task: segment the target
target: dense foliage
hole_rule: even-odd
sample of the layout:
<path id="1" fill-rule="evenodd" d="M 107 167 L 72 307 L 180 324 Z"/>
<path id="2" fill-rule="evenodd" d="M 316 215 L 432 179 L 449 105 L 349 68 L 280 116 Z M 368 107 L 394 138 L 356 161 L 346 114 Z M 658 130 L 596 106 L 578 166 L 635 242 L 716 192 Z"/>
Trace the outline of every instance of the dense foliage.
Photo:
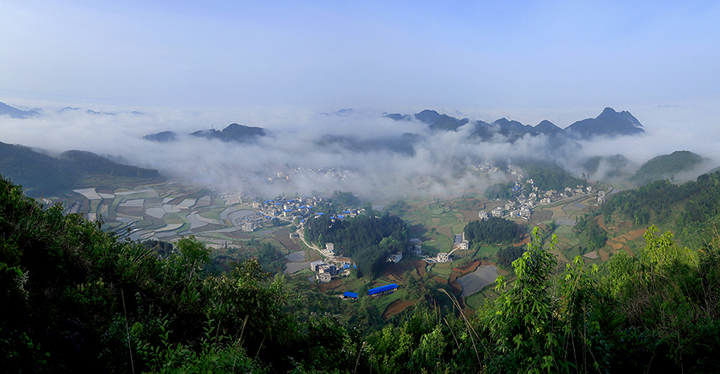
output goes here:
<path id="1" fill-rule="evenodd" d="M 532 163 L 522 166 L 528 179 L 533 179 L 534 186 L 544 191 L 555 190 L 561 190 L 567 187 L 575 188 L 577 186 L 585 186 L 588 184 L 585 180 L 574 177 L 567 171 L 558 165 L 545 163 Z"/>
<path id="2" fill-rule="evenodd" d="M 257 261 L 249 260 L 238 264 L 228 273 L 216 276 L 208 275 L 203 269 L 210 260 L 210 251 L 192 238 L 181 239 L 168 259 L 161 259 L 143 244 L 117 240 L 113 235 L 101 231 L 97 224 L 85 221 L 80 215 L 63 215 L 61 206 L 45 207 L 24 196 L 21 188 L 1 180 L 0 188 L 0 302 L 4 306 L 0 312 L 0 364 L 6 372 L 81 372 L 184 371 L 188 372 L 243 371 L 287 371 L 307 361 L 312 368 L 314 355 L 320 355 L 317 349 L 302 350 L 315 344 L 312 325 L 333 323 L 312 317 L 301 323 L 284 310 L 287 298 L 283 277 L 270 278 Z M 328 340 L 328 344 L 338 344 L 347 351 L 357 351 L 357 339 L 344 326 L 335 324 L 333 328 L 338 340 Z"/>
<path id="3" fill-rule="evenodd" d="M 328 243 L 333 243 L 336 253 L 353 258 L 357 263 L 358 268 L 362 274 L 371 275 L 378 275 L 384 266 L 386 257 L 390 254 L 404 251 L 408 246 L 408 229 L 406 223 L 398 217 L 387 214 L 378 217 L 367 214 L 360 215 L 350 219 L 333 219 L 327 214 L 311 218 L 306 222 L 304 235 L 306 239 L 322 248 Z"/>
<path id="4" fill-rule="evenodd" d="M 588 250 L 592 251 L 604 247 L 607 241 L 607 232 L 600 227 L 597 221 L 599 211 L 596 214 L 588 215 L 587 214 L 579 217 L 574 229 L 587 243 Z"/>
<path id="5" fill-rule="evenodd" d="M 513 241 L 518 238 L 521 232 L 520 227 L 515 222 L 501 218 L 496 217 L 492 217 L 486 220 L 475 220 L 468 223 L 464 229 L 465 239 L 473 243 L 480 242 L 490 244 L 505 243 Z"/>
<path id="6" fill-rule="evenodd" d="M 505 268 L 512 269 L 512 263 L 523 255 L 525 248 L 521 246 L 507 246 L 509 247 L 499 249 L 496 255 L 498 259 L 497 264 Z"/>
<path id="7" fill-rule="evenodd" d="M 692 171 L 696 167 L 702 163 L 702 157 L 690 151 L 676 151 L 669 155 L 664 155 L 658 156 L 648 161 L 639 168 L 633 178 L 634 182 L 640 185 L 660 179 L 670 178 L 673 179 L 675 174 Z"/>
<path id="8" fill-rule="evenodd" d="M 152 239 L 143 241 L 143 245 L 148 249 L 152 250 L 157 253 L 160 257 L 165 258 L 169 257 L 173 253 L 174 249 L 172 243 L 167 242 L 159 240 Z"/>
<path id="9" fill-rule="evenodd" d="M 336 206 L 356 208 L 360 203 L 360 199 L 351 192 L 344 192 L 335 190 L 332 196 L 332 201 Z"/>
<path id="10" fill-rule="evenodd" d="M 681 184 L 673 184 L 666 180 L 659 180 L 645 185 L 635 190 L 627 190 L 614 195 L 611 199 L 602 206 L 602 211 L 605 222 L 612 222 L 613 218 L 629 219 L 637 226 L 644 226 L 651 222 L 659 224 L 674 224 L 678 232 L 682 234 L 684 241 L 695 237 L 701 241 L 710 240 L 715 220 L 720 214 L 720 171 L 699 176 L 696 181 L 692 181 Z M 699 242 L 693 244 L 699 245 Z"/>
<path id="11" fill-rule="evenodd" d="M 484 194 L 488 199 L 511 199 L 514 195 L 512 188 L 515 185 L 514 182 L 508 182 L 506 183 L 499 183 L 493 184 L 487 187 Z"/>
<path id="12" fill-rule="evenodd" d="M 210 275 L 204 269 L 210 258 L 210 251 L 192 238 L 181 239 L 170 256 L 164 260 L 141 244 L 119 240 L 77 215 L 63 215 L 61 207 L 45 207 L 24 196 L 20 188 L 0 180 L 0 352 L 0 364 L 5 372 L 337 372 L 352 373 L 543 372 L 583 373 L 598 372 L 716 372 L 720 362 L 720 238 L 714 239 L 699 252 L 676 245 L 670 233 L 659 235 L 653 225 L 645 235 L 647 244 L 634 258 L 621 251 L 600 267 L 587 268 L 580 256 L 568 264 L 559 264 L 553 254 L 554 238 L 544 245 L 536 229 L 526 251 L 512 263 L 515 279 L 498 279 L 498 296 L 470 315 L 445 288 L 437 288 L 438 294 L 423 293 L 419 281 L 408 282 L 407 293 L 419 296 L 417 307 L 378 331 L 362 331 L 341 323 L 336 315 L 315 312 L 323 309 L 323 303 L 368 310 L 368 297 L 344 304 L 336 297 L 290 293 L 284 277 L 271 278 L 254 259 L 238 263 L 228 274 Z M 438 308 L 430 301 L 442 297 L 452 301 L 453 308 Z M 364 318 L 377 318 L 377 313 L 368 313 Z"/>

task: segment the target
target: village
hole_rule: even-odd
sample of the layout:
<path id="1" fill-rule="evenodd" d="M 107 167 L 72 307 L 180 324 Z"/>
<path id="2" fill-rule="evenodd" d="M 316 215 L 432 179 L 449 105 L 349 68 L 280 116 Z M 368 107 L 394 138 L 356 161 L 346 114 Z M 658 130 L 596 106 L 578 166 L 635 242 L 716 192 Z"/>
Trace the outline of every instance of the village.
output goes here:
<path id="1" fill-rule="evenodd" d="M 585 187 L 578 185 L 574 188 L 566 187 L 561 191 L 553 190 L 544 191 L 536 187 L 533 179 L 529 179 L 525 180 L 521 170 L 512 166 L 508 166 L 508 173 L 516 178 L 512 189 L 515 194 L 519 194 L 514 201 L 510 200 L 503 206 L 498 206 L 491 210 L 489 214 L 485 211 L 479 211 L 478 215 L 481 220 L 485 220 L 491 217 L 495 217 L 509 219 L 520 219 L 530 220 L 532 213 L 532 209 L 538 206 L 549 205 L 570 198 L 574 198 L 592 195 L 595 191 L 592 186 Z M 479 165 L 473 167 L 477 170 L 490 173 L 498 171 L 498 168 L 487 163 Z M 598 200 L 597 204 L 600 205 L 606 201 L 605 191 L 597 191 Z M 524 193 L 528 184 L 531 192 L 526 196 Z"/>

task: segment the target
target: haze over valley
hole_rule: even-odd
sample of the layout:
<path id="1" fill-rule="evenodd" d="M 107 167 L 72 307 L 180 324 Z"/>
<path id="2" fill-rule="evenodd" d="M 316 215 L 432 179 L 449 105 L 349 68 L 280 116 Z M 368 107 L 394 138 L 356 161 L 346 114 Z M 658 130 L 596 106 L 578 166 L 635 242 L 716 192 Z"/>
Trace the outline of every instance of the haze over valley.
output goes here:
<path id="1" fill-rule="evenodd" d="M 220 0 L 201 2 L 111 2 L 36 0 L 0 3 L 0 301 L 0 367 L 7 372 L 419 373 L 608 372 L 716 372 L 720 364 L 720 97 L 720 3 L 711 1 L 669 2 L 466 1 L 446 2 L 243 2 Z"/>
<path id="2" fill-rule="evenodd" d="M 480 193 L 495 182 L 508 180 L 503 172 L 479 175 L 478 166 L 486 163 L 503 168 L 509 164 L 533 161 L 557 164 L 576 176 L 587 175 L 590 180 L 622 180 L 632 176 L 643 163 L 654 157 L 680 150 L 696 151 L 706 161 L 692 169 L 678 172 L 677 179 L 690 179 L 717 166 L 712 160 L 720 160 L 720 152 L 710 146 L 713 141 L 681 143 L 683 135 L 671 136 L 676 141 L 669 145 L 663 132 L 655 131 L 628 112 L 606 108 L 592 118 L 580 118 L 563 129 L 546 120 L 530 126 L 504 118 L 486 121 L 442 114 L 430 109 L 413 114 L 392 114 L 348 109 L 331 113 L 307 113 L 264 121 L 251 118 L 252 124 L 202 125 L 214 121 L 198 117 L 191 120 L 167 118 L 158 113 L 142 113 L 135 111 L 98 113 L 90 109 L 65 110 L 43 109 L 14 119 L 10 110 L 3 117 L 5 142 L 28 146 L 53 155 L 70 150 L 88 151 L 128 165 L 157 170 L 169 179 L 207 187 L 216 191 L 233 190 L 247 197 L 265 197 L 285 193 L 308 194 L 314 191 L 326 193 L 336 190 L 349 190 L 371 200 L 419 196 L 447 198 L 461 196 L 470 189 Z M 605 159 L 616 154 L 628 159 L 621 167 L 608 165 Z M 587 161 L 598 157 L 599 163 L 588 170 Z"/>

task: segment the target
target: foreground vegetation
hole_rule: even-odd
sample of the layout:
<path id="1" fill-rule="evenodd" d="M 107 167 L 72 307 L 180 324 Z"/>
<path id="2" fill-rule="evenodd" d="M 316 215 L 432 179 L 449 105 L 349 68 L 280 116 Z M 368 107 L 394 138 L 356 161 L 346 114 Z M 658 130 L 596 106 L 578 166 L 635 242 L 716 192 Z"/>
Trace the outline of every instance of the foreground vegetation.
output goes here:
<path id="1" fill-rule="evenodd" d="M 720 241 L 714 239 L 699 251 L 678 246 L 670 233 L 659 235 L 652 227 L 646 234 L 647 245 L 635 258 L 620 252 L 599 267 L 587 267 L 579 257 L 562 269 L 551 252 L 554 240 L 544 242 L 536 230 L 529 248 L 512 264 L 516 278 L 510 285 L 500 280 L 496 289 L 500 296 L 474 312 L 466 310 L 449 294 L 440 295 L 453 302 L 454 308 L 438 308 L 431 302 L 419 306 L 379 331 L 362 331 L 358 322 L 344 323 L 335 315 L 307 311 L 314 301 L 289 292 L 288 281 L 281 276 L 270 277 L 253 258 L 243 261 L 224 274 L 209 274 L 210 251 L 190 237 L 178 241 L 175 252 L 164 258 L 142 244 L 120 240 L 77 215 L 62 215 L 62 207 L 46 207 L 24 196 L 20 187 L 0 182 L 0 291 L 0 364 L 6 372 L 381 372 L 641 372 L 715 372 L 720 360 L 716 353 L 720 345 Z M 358 307 L 369 303 L 362 295 Z"/>

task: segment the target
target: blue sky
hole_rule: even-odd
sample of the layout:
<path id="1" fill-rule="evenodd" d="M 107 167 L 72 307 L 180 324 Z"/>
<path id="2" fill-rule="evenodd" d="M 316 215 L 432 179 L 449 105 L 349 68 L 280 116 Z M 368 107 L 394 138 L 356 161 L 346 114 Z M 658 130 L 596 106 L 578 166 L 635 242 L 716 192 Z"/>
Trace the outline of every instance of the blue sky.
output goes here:
<path id="1" fill-rule="evenodd" d="M 0 96 L 5 100 L 40 100 L 73 104 L 189 108 L 300 107 L 323 112 L 349 107 L 399 111 L 427 108 L 457 110 L 476 118 L 513 115 L 532 124 L 565 110 L 574 120 L 597 115 L 606 105 L 651 119 L 661 121 L 667 108 L 713 107 L 720 99 L 720 6 L 717 2 L 621 1 L 449 1 L 425 2 L 411 1 L 353 2 L 319 1 L 244 2 L 230 1 L 28 1 L 0 2 Z M 557 114 L 554 121 L 562 121 L 563 115 Z M 697 118 L 713 118 L 708 113 Z"/>

